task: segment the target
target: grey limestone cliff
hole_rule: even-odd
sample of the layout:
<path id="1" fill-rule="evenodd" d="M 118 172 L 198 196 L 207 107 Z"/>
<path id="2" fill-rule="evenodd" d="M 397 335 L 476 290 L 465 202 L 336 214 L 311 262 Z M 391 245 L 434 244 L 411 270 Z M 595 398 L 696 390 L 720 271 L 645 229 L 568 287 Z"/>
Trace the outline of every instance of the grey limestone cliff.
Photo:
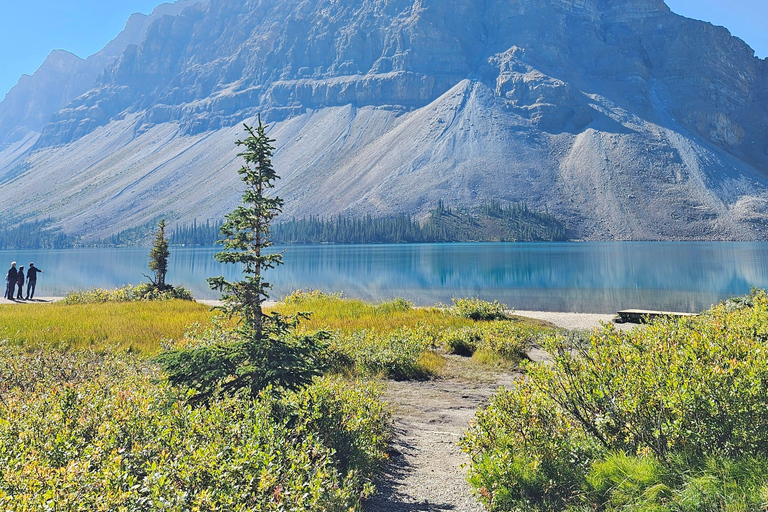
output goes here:
<path id="1" fill-rule="evenodd" d="M 117 60 L 128 46 L 137 44 L 144 40 L 149 26 L 156 20 L 163 16 L 174 16 L 186 7 L 202 0 L 180 0 L 174 4 L 164 3 L 155 8 L 151 15 L 133 14 L 126 23 L 125 28 L 100 51 L 84 59 L 63 50 L 54 50 L 32 76 L 23 75 L 0 104 L 0 148 L 22 141 L 30 136 L 39 134 L 50 119 L 53 114 L 60 110 L 70 102 L 93 87 L 97 78 L 106 68 Z"/>
<path id="2" fill-rule="evenodd" d="M 232 169 L 240 123 L 262 113 L 277 140 L 278 193 L 286 199 L 285 215 L 353 213 L 423 213 L 440 199 L 450 204 L 475 204 L 485 199 L 522 200 L 566 219 L 573 237 L 591 239 L 765 239 L 768 235 L 768 63 L 725 29 L 677 16 L 660 0 L 213 0 L 152 21 L 138 45 L 128 44 L 86 91 L 52 114 L 33 147 L 6 167 L 4 182 L 39 188 L 19 213 L 52 216 L 69 232 L 100 237 L 164 214 L 178 221 L 218 217 L 236 202 L 238 195 Z M 0 179 L 9 156 L 0 153 Z"/>

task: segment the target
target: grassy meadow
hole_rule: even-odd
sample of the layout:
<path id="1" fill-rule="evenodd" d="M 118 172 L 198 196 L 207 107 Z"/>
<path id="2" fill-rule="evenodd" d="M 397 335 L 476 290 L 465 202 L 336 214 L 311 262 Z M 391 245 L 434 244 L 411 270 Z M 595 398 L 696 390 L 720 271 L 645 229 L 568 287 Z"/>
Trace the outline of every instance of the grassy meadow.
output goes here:
<path id="1" fill-rule="evenodd" d="M 157 354 L 164 340 L 183 338 L 188 328 L 195 324 L 209 324 L 214 316 L 209 307 L 192 301 L 173 300 L 165 301 L 107 302 L 69 305 L 60 303 L 42 304 L 0 305 L 0 338 L 11 344 L 21 346 L 28 350 L 52 348 L 63 349 L 82 349 L 128 351 L 149 355 Z"/>
<path id="2" fill-rule="evenodd" d="M 169 386 L 154 358 L 172 345 L 215 346 L 232 338 L 234 321 L 223 320 L 207 307 L 190 301 L 108 301 L 0 306 L 0 509 L 18 511 L 59 510 L 287 510 L 360 511 L 362 500 L 374 492 L 373 479 L 386 460 L 393 424 L 380 396 L 383 380 L 440 378 L 447 355 L 459 355 L 496 370 L 518 369 L 526 373 L 517 386 L 498 391 L 460 442 L 470 458 L 469 480 L 490 511 L 768 511 L 768 295 L 758 289 L 749 296 L 728 301 L 693 319 L 660 320 L 626 333 L 607 326 L 587 336 L 564 332 L 542 323 L 515 317 L 504 305 L 471 299 L 455 299 L 451 305 L 419 309 L 401 299 L 374 304 L 315 291 L 293 293 L 273 309 L 283 315 L 311 314 L 299 322 L 295 335 L 324 332 L 323 376 L 295 392 L 268 388 L 255 397 L 246 394 L 216 397 L 201 408 L 187 402 L 187 390 Z M 524 352 L 532 345 L 541 345 L 554 357 L 551 365 L 526 362 Z"/>
<path id="3" fill-rule="evenodd" d="M 154 358 L 169 346 L 226 343 L 236 322 L 222 318 L 208 307 L 186 300 L 142 301 L 118 291 L 80 294 L 63 303 L 0 306 L 0 509 L 18 511 L 61 510 L 314 510 L 346 512 L 360 510 L 363 499 L 374 492 L 373 479 L 386 460 L 391 430 L 390 415 L 380 398 L 382 379 L 432 378 L 440 374 L 445 353 L 469 355 L 496 350 L 498 359 L 493 364 L 514 365 L 522 350 L 547 328 L 507 317 L 500 305 L 460 302 L 445 308 L 418 308 L 400 299 L 375 305 L 319 292 L 296 292 L 274 308 L 282 314 L 313 313 L 299 324 L 297 334 L 322 331 L 328 334 L 323 375 L 301 390 L 290 391 L 268 388 L 255 397 L 246 394 L 216 397 L 201 408 L 186 401 L 187 391 L 168 384 Z M 472 319 L 479 314 L 489 320 Z"/>

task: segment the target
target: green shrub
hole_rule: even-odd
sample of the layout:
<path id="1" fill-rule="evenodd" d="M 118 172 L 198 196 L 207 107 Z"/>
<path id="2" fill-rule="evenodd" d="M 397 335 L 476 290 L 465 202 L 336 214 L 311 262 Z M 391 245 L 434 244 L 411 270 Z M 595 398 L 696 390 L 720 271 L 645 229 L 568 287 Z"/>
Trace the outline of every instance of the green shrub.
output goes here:
<path id="1" fill-rule="evenodd" d="M 365 383 L 346 384 L 337 380 L 324 379 L 295 394 L 277 395 L 268 391 L 255 400 L 236 396 L 210 402 L 206 408 L 190 408 L 167 386 L 153 384 L 156 373 L 150 366 L 132 358 L 93 354 L 41 353 L 28 354 L 6 347 L 0 353 L 0 368 L 14 367 L 15 382 L 4 384 L 0 414 L 0 509 L 21 512 L 47 510 L 316 510 L 344 512 L 358 508 L 361 499 L 372 494 L 371 476 L 386 457 L 384 450 L 389 434 L 389 420 L 375 390 Z"/>
<path id="2" fill-rule="evenodd" d="M 462 329 L 448 330 L 442 335 L 443 347 L 447 353 L 466 357 L 470 357 L 475 353 L 482 341 L 478 328 L 471 327 L 460 328 Z"/>
<path id="3" fill-rule="evenodd" d="M 453 304 L 448 310 L 453 314 L 460 317 L 475 320 L 492 320 L 509 319 L 509 313 L 515 311 L 507 306 L 496 301 L 490 302 L 476 298 L 452 298 Z"/>
<path id="4" fill-rule="evenodd" d="M 260 338 L 251 335 L 251 330 L 215 324 L 205 331 L 202 338 L 194 339 L 188 338 L 179 343 L 169 343 L 155 359 L 164 369 L 171 384 L 186 388 L 192 393 L 189 398 L 193 403 L 204 403 L 218 394 L 231 394 L 243 389 L 255 397 L 264 389 L 269 386 L 294 390 L 309 384 L 313 378 L 323 373 L 325 360 L 324 353 L 328 345 L 329 332 L 320 331 L 308 334 L 295 332 L 296 319 L 289 319 L 273 314 L 265 324 Z"/>
<path id="5" fill-rule="evenodd" d="M 339 300 L 343 300 L 343 292 L 329 293 L 319 290 L 303 290 L 299 289 L 294 291 L 282 299 L 283 304 L 298 305 L 303 306 L 316 301 Z"/>
<path id="6" fill-rule="evenodd" d="M 411 311 L 414 307 L 413 303 L 402 298 L 396 298 L 396 299 L 378 304 L 376 308 L 380 314 L 391 314 L 397 312 L 406 312 Z"/>
<path id="7" fill-rule="evenodd" d="M 491 511 L 524 510 L 560 510 L 580 494 L 585 485 L 590 462 L 599 449 L 592 440 L 578 429 L 569 418 L 526 380 L 520 380 L 515 390 L 501 390 L 492 398 L 488 407 L 479 411 L 475 423 L 461 440 L 462 447 L 470 456 L 469 480 L 476 489 L 481 500 Z"/>
<path id="8" fill-rule="evenodd" d="M 346 354 L 346 360 L 354 363 L 353 371 L 359 375 L 368 376 L 379 376 L 398 380 L 419 379 L 430 377 L 430 370 L 420 363 L 421 356 L 433 346 L 433 339 L 418 331 L 407 329 L 401 329 L 397 331 L 380 334 L 376 332 L 363 330 L 347 334 L 337 334 L 331 342 L 331 349 Z"/>
<path id="9" fill-rule="evenodd" d="M 560 334 L 543 343 L 554 359 L 552 364 L 526 365 L 527 379 L 512 390 L 502 392 L 478 416 L 478 424 L 467 433 L 463 446 L 472 456 L 471 479 L 492 510 L 551 510 L 554 504 L 563 509 L 585 502 L 588 507 L 609 510 L 760 510 L 765 506 L 766 472 L 747 461 L 768 461 L 768 298 L 764 292 L 754 292 L 749 306 L 734 308 L 724 303 L 693 319 L 660 319 L 642 328 L 623 333 L 608 326 L 591 336 L 588 347 Z M 488 463 L 498 460 L 509 461 L 505 466 Z"/>
<path id="10" fill-rule="evenodd" d="M 526 357 L 526 353 L 537 341 L 542 334 L 549 331 L 541 328 L 518 325 L 509 321 L 492 321 L 458 329 L 449 329 L 441 334 L 442 345 L 446 352 L 464 356 L 476 355 L 489 360 L 489 355 L 499 358 L 503 361 L 518 362 Z"/>
<path id="11" fill-rule="evenodd" d="M 182 286 L 167 286 L 161 290 L 149 283 L 143 283 L 136 286 L 130 285 L 109 290 L 98 288 L 70 292 L 60 301 L 64 304 L 85 304 L 111 302 L 148 301 L 169 300 L 177 299 L 190 301 L 194 300 L 192 293 Z"/>
<path id="12" fill-rule="evenodd" d="M 331 448 L 336 465 L 342 472 L 356 471 L 368 481 L 372 478 L 386 458 L 385 454 L 391 434 L 391 422 L 390 415 L 385 406 L 379 399 L 380 391 L 374 384 L 358 380 L 351 385 L 343 380 L 325 377 L 317 380 L 314 385 L 282 397 L 280 413 L 275 416 L 290 426 L 297 436 L 303 433 L 314 433 L 319 436 L 325 446 Z"/>

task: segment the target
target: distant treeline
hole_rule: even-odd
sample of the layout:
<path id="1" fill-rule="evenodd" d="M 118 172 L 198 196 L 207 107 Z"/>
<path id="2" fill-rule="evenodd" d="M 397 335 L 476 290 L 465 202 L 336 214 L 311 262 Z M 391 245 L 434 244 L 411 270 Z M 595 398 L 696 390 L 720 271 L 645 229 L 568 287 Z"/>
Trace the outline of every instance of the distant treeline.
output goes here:
<path id="1" fill-rule="evenodd" d="M 406 214 L 376 217 L 369 215 L 358 217 L 340 215 L 330 218 L 315 216 L 275 223 L 271 229 L 271 237 L 274 244 L 306 244 L 403 243 L 466 242 L 563 241 L 567 239 L 565 225 L 551 214 L 532 210 L 523 203 L 503 204 L 497 201 L 492 201 L 475 208 L 450 209 L 441 200 L 423 223 Z M 213 245 L 220 237 L 221 222 L 194 223 L 174 228 L 169 238 L 172 245 Z"/>
<path id="2" fill-rule="evenodd" d="M 170 243 L 174 245 L 208 246 L 213 245 L 220 239 L 220 231 L 223 221 L 212 222 L 208 220 L 203 223 L 198 223 L 196 219 L 190 225 L 177 226 L 170 231 L 169 238 Z"/>
<path id="3" fill-rule="evenodd" d="M 5 226 L 0 229 L 0 249 L 5 250 L 20 249 L 41 249 L 64 248 L 74 246 L 74 240 L 63 233 L 58 229 L 50 229 L 51 220 L 47 219 L 41 221 L 23 222 L 16 226 L 11 227 Z"/>
<path id="4" fill-rule="evenodd" d="M 314 216 L 275 223 L 270 232 L 274 244 L 321 244 L 466 242 L 563 241 L 567 239 L 565 226 L 554 215 L 533 210 L 523 203 L 504 204 L 494 200 L 475 208 L 448 208 L 441 200 L 422 223 L 410 215 L 375 216 L 369 215 L 358 217 L 340 215 L 329 218 Z M 0 249 L 41 249 L 86 246 L 137 246 L 146 245 L 157 228 L 160 217 L 137 227 L 121 231 L 105 239 L 84 244 L 78 238 L 67 236 L 58 229 L 51 229 L 52 220 L 25 222 L 13 227 L 0 227 Z M 220 229 L 224 220 L 200 222 L 196 220 L 189 224 L 177 225 L 167 231 L 171 245 L 212 246 L 220 239 Z"/>
<path id="5" fill-rule="evenodd" d="M 517 203 L 505 204 L 499 201 L 490 201 L 474 208 L 460 208 L 454 209 L 445 206 L 443 202 L 439 201 L 437 207 L 430 211 L 429 217 L 422 228 L 425 235 L 425 242 L 518 242 L 563 241 L 567 240 L 567 231 L 564 223 L 551 214 L 530 209 L 525 203 Z"/>

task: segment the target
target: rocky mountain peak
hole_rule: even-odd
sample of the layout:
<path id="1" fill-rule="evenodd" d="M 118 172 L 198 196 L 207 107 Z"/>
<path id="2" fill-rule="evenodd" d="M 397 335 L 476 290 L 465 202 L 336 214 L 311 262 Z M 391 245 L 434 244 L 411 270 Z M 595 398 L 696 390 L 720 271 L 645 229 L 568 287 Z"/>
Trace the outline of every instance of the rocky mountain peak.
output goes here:
<path id="1" fill-rule="evenodd" d="M 760 222 L 768 217 L 768 87 L 768 61 L 756 59 L 750 48 L 723 28 L 677 16 L 660 0 L 211 0 L 207 4 L 190 2 L 170 15 L 131 21 L 146 28 L 137 44 L 127 44 L 85 92 L 53 111 L 23 166 L 4 176 L 32 180 L 36 169 L 53 169 L 66 160 L 83 173 L 70 185 L 99 183 L 94 199 L 72 202 L 77 212 L 62 203 L 61 222 L 73 231 L 83 231 L 108 209 L 116 223 L 127 227 L 153 215 L 168 214 L 179 220 L 226 211 L 233 196 L 230 183 L 212 174 L 232 156 L 238 125 L 260 113 L 272 126 L 280 146 L 276 160 L 288 170 L 279 188 L 286 198 L 286 214 L 297 215 L 377 212 L 421 214 L 438 200 L 469 205 L 488 199 L 524 201 L 567 218 L 575 236 L 585 238 L 752 238 L 766 236 Z M 157 190 L 172 185 L 179 196 L 158 201 Z M 51 186 L 46 205 L 70 192 Z"/>
<path id="2" fill-rule="evenodd" d="M 64 50 L 55 50 L 51 52 L 41 66 L 32 76 L 23 75 L 16 86 L 10 90 L 0 105 L 0 148 L 23 139 L 30 135 L 35 138 L 53 114 L 63 108 L 67 104 L 93 87 L 98 76 L 109 66 L 116 61 L 129 45 L 139 44 L 143 40 L 153 22 L 165 16 L 175 16 L 187 7 L 200 3 L 205 4 L 208 0 L 178 0 L 174 3 L 164 3 L 155 8 L 150 15 L 136 13 L 130 16 L 123 30 L 100 51 L 84 59 Z"/>

